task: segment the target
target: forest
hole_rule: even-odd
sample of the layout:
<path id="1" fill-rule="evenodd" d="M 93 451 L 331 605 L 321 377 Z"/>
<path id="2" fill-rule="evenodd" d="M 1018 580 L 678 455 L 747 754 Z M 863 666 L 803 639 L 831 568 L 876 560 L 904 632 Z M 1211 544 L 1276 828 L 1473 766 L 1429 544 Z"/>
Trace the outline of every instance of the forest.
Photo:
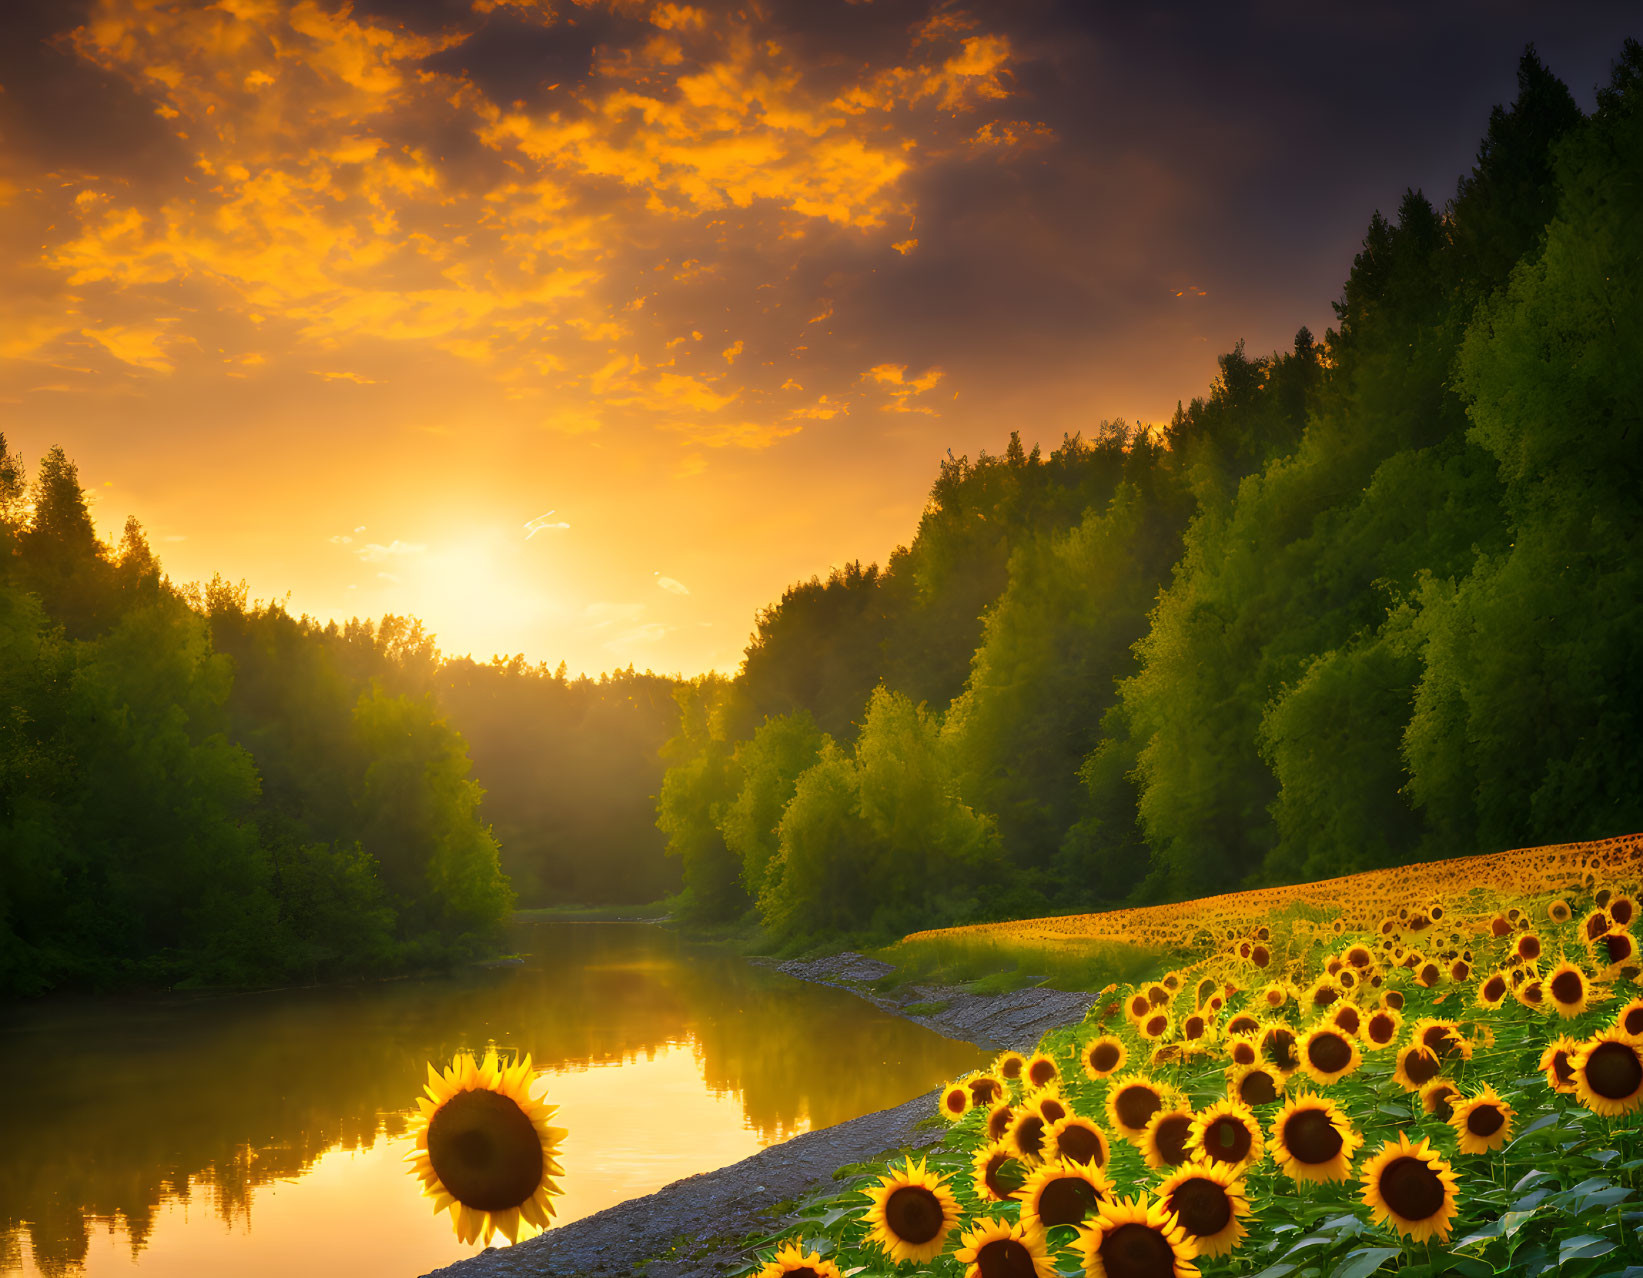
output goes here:
<path id="1" fill-rule="evenodd" d="M 739 675 L 689 683 L 660 798 L 659 822 L 684 869 L 687 907 L 707 920 L 755 912 L 764 929 L 790 944 L 837 932 L 884 936 L 946 923 L 1173 899 L 1503 848 L 1594 838 L 1643 829 L 1643 430 L 1643 47 L 1627 41 L 1590 117 L 1528 49 L 1512 104 L 1494 110 L 1473 166 L 1443 206 L 1410 189 L 1392 217 L 1374 214 L 1323 337 L 1300 330 L 1290 350 L 1252 357 L 1241 344 L 1220 359 L 1217 381 L 1160 431 L 1109 422 L 1044 454 L 1014 433 L 1004 454 L 943 462 L 915 537 L 882 568 L 854 566 L 792 587 L 763 614 Z"/>
<path id="2" fill-rule="evenodd" d="M 542 662 L 447 660 L 413 619 L 320 623 L 221 580 L 188 589 L 170 583 L 134 520 L 116 547 L 98 541 L 72 460 L 54 448 L 33 471 L 0 440 L 0 991 L 27 994 L 62 986 L 255 984 L 403 971 L 493 953 L 510 906 L 671 901 L 683 921 L 748 929 L 784 949 L 952 923 L 1174 899 L 1510 847 L 1601 837 L 1643 829 L 1643 431 L 1643 47 L 1628 41 L 1590 116 L 1528 50 L 1512 104 L 1495 109 L 1473 166 L 1441 206 L 1411 189 L 1392 216 L 1373 215 L 1327 330 L 1273 354 L 1225 353 L 1214 384 L 1157 428 L 1107 421 L 1046 451 L 1012 431 L 1002 454 L 944 460 L 913 538 L 887 561 L 797 583 L 759 614 L 740 670 L 685 679 L 628 670 L 574 679 Z"/>

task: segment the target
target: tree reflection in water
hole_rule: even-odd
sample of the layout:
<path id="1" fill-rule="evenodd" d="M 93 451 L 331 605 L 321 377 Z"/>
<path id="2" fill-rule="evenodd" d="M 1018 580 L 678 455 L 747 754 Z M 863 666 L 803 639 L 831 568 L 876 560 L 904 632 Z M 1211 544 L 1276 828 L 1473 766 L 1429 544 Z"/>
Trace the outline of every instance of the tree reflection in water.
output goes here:
<path id="1" fill-rule="evenodd" d="M 0 1171 L 0 1268 L 19 1268 L 24 1234 L 43 1274 L 72 1274 L 85 1263 L 92 1225 L 116 1223 L 139 1254 L 161 1206 L 205 1189 L 218 1216 L 248 1226 L 252 1189 L 302 1175 L 328 1150 L 368 1148 L 381 1134 L 401 1135 L 428 1062 L 493 1044 L 503 1051 L 529 1051 L 542 1071 L 567 1071 L 650 1057 L 671 1044 L 691 1044 L 710 1090 L 739 1096 L 746 1123 L 766 1141 L 896 1104 L 984 1060 L 983 1053 L 883 1014 L 842 992 L 794 981 L 722 953 L 686 945 L 665 930 L 640 924 L 522 924 L 517 945 L 531 952 L 525 966 L 362 986 L 209 998 L 53 1002 L 16 1013 L 0 1035 L 14 1089 Z"/>

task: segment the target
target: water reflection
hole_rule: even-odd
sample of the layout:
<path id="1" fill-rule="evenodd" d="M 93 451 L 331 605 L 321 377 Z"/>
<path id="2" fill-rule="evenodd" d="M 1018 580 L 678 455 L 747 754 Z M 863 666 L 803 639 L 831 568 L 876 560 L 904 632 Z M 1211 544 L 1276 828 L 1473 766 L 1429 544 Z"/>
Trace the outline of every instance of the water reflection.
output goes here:
<path id="1" fill-rule="evenodd" d="M 378 1168 L 406 1132 L 408 1109 L 428 1062 L 489 1045 L 533 1054 L 539 1067 L 565 1076 L 549 1087 L 573 1133 L 566 1153 L 583 1167 L 588 1185 L 561 1205 L 562 1220 L 742 1155 L 750 1128 L 759 1144 L 897 1103 L 978 1062 L 982 1053 L 882 1014 L 846 994 L 792 981 L 724 954 L 688 947 L 665 930 L 635 925 L 536 924 L 522 929 L 518 945 L 531 953 L 524 967 L 477 971 L 459 977 L 219 999 L 60 1003 L 14 1012 L 0 1036 L 12 1089 L 0 1163 L 0 1269 L 20 1269 L 25 1235 L 35 1268 L 50 1276 L 84 1271 L 93 1228 L 114 1226 L 139 1260 L 156 1227 L 231 1230 L 248 1252 L 270 1243 L 270 1220 L 250 1221 L 253 1189 L 308 1176 L 329 1151 L 326 1167 Z M 335 1172 L 339 1226 L 370 1232 L 382 1209 L 396 1216 L 414 1186 L 394 1175 Z M 679 1142 L 651 1141 L 658 1113 L 667 1115 Z M 640 1089 L 664 1104 L 624 1106 Z M 324 1239 L 308 1236 L 308 1255 L 328 1255 Z"/>

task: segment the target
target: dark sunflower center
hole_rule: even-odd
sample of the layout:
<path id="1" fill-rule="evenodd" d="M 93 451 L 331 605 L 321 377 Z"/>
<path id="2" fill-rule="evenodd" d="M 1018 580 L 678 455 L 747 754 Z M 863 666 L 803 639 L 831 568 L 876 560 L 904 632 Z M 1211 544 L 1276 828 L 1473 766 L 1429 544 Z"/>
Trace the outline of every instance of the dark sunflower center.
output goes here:
<path id="1" fill-rule="evenodd" d="M 1563 971 L 1550 981 L 1550 990 L 1554 1000 L 1561 1004 L 1572 1006 L 1580 1002 L 1583 994 L 1583 982 L 1579 973 L 1571 971 Z"/>
<path id="2" fill-rule="evenodd" d="M 1041 1116 L 1035 1114 L 1027 1117 L 1020 1122 L 1016 1128 L 1016 1143 L 1023 1152 L 1034 1157 L 1039 1155 L 1042 1147 L 1045 1125 Z"/>
<path id="3" fill-rule="evenodd" d="M 1248 1154 L 1252 1144 L 1252 1136 L 1245 1124 L 1235 1117 L 1224 1115 L 1215 1119 L 1205 1128 L 1203 1146 L 1205 1154 L 1213 1160 L 1235 1163 L 1243 1161 Z"/>
<path id="4" fill-rule="evenodd" d="M 1191 1127 L 1191 1117 L 1186 1115 L 1177 1114 L 1166 1117 L 1159 1122 L 1154 1134 L 1156 1150 L 1169 1166 L 1179 1166 L 1187 1160 L 1188 1154 L 1186 1143 Z"/>
<path id="5" fill-rule="evenodd" d="M 1425 986 L 1430 986 L 1436 983 L 1440 976 L 1440 972 L 1436 965 L 1428 963 L 1423 966 L 1420 974 L 1422 982 Z"/>
<path id="6" fill-rule="evenodd" d="M 1253 1064 L 1257 1056 L 1254 1047 L 1246 1042 L 1239 1042 L 1234 1044 L 1232 1051 L 1232 1058 L 1235 1063 L 1244 1065 Z"/>
<path id="7" fill-rule="evenodd" d="M 1618 926 L 1625 926 L 1631 922 L 1634 913 L 1632 901 L 1625 898 L 1618 898 L 1610 903 L 1609 911 L 1611 917 Z"/>
<path id="8" fill-rule="evenodd" d="M 1331 986 L 1320 987 L 1315 993 L 1313 1000 L 1315 1006 L 1326 1007 L 1334 1003 L 1339 996 L 1339 992 Z"/>
<path id="9" fill-rule="evenodd" d="M 1020 1162 L 1003 1153 L 995 1155 L 990 1159 L 983 1178 L 993 1196 L 1000 1201 L 1013 1197 L 1020 1189 L 1024 1179 Z"/>
<path id="10" fill-rule="evenodd" d="M 1067 1115 L 1067 1109 L 1060 1101 L 1050 1097 L 1044 1097 L 1039 1104 L 1039 1111 L 1047 1124 L 1056 1122 Z"/>
<path id="11" fill-rule="evenodd" d="M 1056 1068 L 1051 1061 L 1037 1061 L 1032 1064 L 1029 1070 L 1029 1081 L 1036 1086 L 1041 1087 L 1057 1076 Z"/>
<path id="12" fill-rule="evenodd" d="M 1392 1211 L 1405 1220 L 1420 1221 L 1431 1217 L 1441 1209 L 1444 1201 L 1444 1187 L 1438 1175 L 1423 1160 L 1405 1156 L 1393 1160 L 1381 1172 L 1378 1188 L 1381 1198 Z"/>
<path id="13" fill-rule="evenodd" d="M 1505 1121 L 1504 1116 L 1499 1108 L 1492 1104 L 1487 1103 L 1474 1106 L 1467 1112 L 1467 1128 L 1471 1134 L 1482 1137 L 1488 1137 L 1499 1131 Z"/>
<path id="14" fill-rule="evenodd" d="M 1631 939 L 1628 934 L 1622 932 L 1607 935 L 1601 939 L 1611 964 L 1621 962 L 1630 956 L 1633 950 Z"/>
<path id="15" fill-rule="evenodd" d="M 1300 1161 L 1310 1165 L 1325 1164 L 1337 1157 L 1343 1146 L 1342 1137 L 1325 1111 L 1318 1109 L 1303 1109 L 1295 1112 L 1286 1121 L 1283 1128 L 1284 1143 L 1292 1155 Z"/>
<path id="16" fill-rule="evenodd" d="M 1539 1004 L 1543 998 L 1543 991 L 1540 981 L 1533 981 L 1523 987 L 1522 994 L 1525 1001 L 1530 1004 Z"/>
<path id="17" fill-rule="evenodd" d="M 1099 1255 L 1109 1278 L 1169 1278 L 1174 1272 L 1175 1252 L 1169 1242 L 1154 1228 L 1148 1225 L 1132 1223 L 1121 1226 L 1104 1237 L 1099 1248 Z"/>
<path id="18" fill-rule="evenodd" d="M 1063 1129 L 1059 1134 L 1057 1140 L 1059 1152 L 1063 1157 L 1075 1162 L 1084 1163 L 1100 1163 L 1101 1147 L 1100 1137 L 1090 1129 L 1080 1126 L 1074 1126 Z"/>
<path id="19" fill-rule="evenodd" d="M 1536 959 L 1542 950 L 1538 938 L 1531 936 L 1525 936 L 1520 938 L 1517 948 L 1519 955 L 1526 959 Z"/>
<path id="20" fill-rule="evenodd" d="M 1001 1072 L 1004 1078 L 1012 1080 L 1019 1078 L 1023 1067 L 1023 1062 L 1017 1058 L 1012 1058 L 1004 1062 Z"/>
<path id="21" fill-rule="evenodd" d="M 1262 1069 L 1246 1075 L 1239 1084 L 1239 1097 L 1245 1103 L 1253 1106 L 1271 1103 L 1277 1099 L 1277 1093 L 1272 1077 Z"/>
<path id="22" fill-rule="evenodd" d="M 1093 1069 L 1103 1073 L 1111 1071 L 1117 1064 L 1119 1057 L 1119 1045 L 1109 1042 L 1100 1042 L 1092 1049 L 1089 1060 Z"/>
<path id="23" fill-rule="evenodd" d="M 1594 940 L 1608 930 L 1608 917 L 1599 911 L 1588 918 L 1586 926 L 1588 940 Z"/>
<path id="24" fill-rule="evenodd" d="M 458 1093 L 437 1110 L 429 1124 L 427 1140 L 430 1162 L 445 1190 L 461 1203 L 480 1211 L 502 1211 L 519 1206 L 533 1195 L 541 1184 L 544 1166 L 541 1141 L 530 1119 L 511 1098 L 490 1090 L 476 1089 Z"/>
<path id="25" fill-rule="evenodd" d="M 1357 1009 L 1349 1005 L 1342 1008 L 1336 1015 L 1336 1024 L 1348 1033 L 1356 1033 L 1361 1025 L 1361 1018 Z"/>
<path id="26" fill-rule="evenodd" d="M 1251 1032 L 1258 1028 L 1258 1022 L 1253 1018 L 1246 1015 L 1240 1015 L 1232 1019 L 1227 1026 L 1227 1033 L 1234 1035 L 1243 1034 Z"/>
<path id="27" fill-rule="evenodd" d="M 998 1140 L 1002 1138 L 1007 1130 L 1013 1116 L 1012 1112 L 1008 1106 L 999 1106 L 996 1112 L 990 1114 L 988 1122 L 988 1135 L 991 1140 Z"/>
<path id="28" fill-rule="evenodd" d="M 976 1266 L 982 1278 L 1036 1278 L 1036 1271 L 1032 1254 L 1022 1243 L 1014 1239 L 998 1239 L 984 1245 L 977 1254 Z"/>
<path id="29" fill-rule="evenodd" d="M 1392 1018 L 1383 1014 L 1377 1014 L 1370 1018 L 1367 1028 L 1367 1033 L 1371 1041 L 1380 1044 L 1390 1042 L 1396 1029 Z"/>
<path id="30" fill-rule="evenodd" d="M 1223 1188 L 1214 1181 L 1200 1177 L 1194 1177 L 1179 1184 L 1170 1195 L 1169 1206 L 1187 1233 L 1199 1238 L 1210 1237 L 1220 1232 L 1229 1222 L 1233 1215 L 1231 1202 Z"/>
<path id="31" fill-rule="evenodd" d="M 1325 1033 L 1314 1038 L 1307 1047 L 1309 1062 L 1318 1070 L 1327 1074 L 1339 1073 L 1351 1063 L 1351 1047 L 1343 1036 L 1333 1033 Z"/>
<path id="32" fill-rule="evenodd" d="M 1440 1064 L 1431 1052 L 1423 1050 L 1413 1050 L 1406 1055 L 1405 1071 L 1411 1081 L 1417 1084 L 1423 1084 L 1437 1075 L 1440 1069 Z"/>
<path id="33" fill-rule="evenodd" d="M 1643 1067 L 1635 1050 L 1627 1044 L 1604 1042 L 1589 1054 L 1585 1070 L 1587 1083 L 1591 1090 L 1608 1100 L 1622 1100 L 1632 1097 L 1643 1082 Z"/>
<path id="34" fill-rule="evenodd" d="M 1147 1028 L 1148 1034 L 1155 1037 L 1163 1033 L 1167 1025 L 1167 1017 L 1156 1015 L 1148 1019 Z"/>
<path id="35" fill-rule="evenodd" d="M 973 1079 L 969 1085 L 973 1103 L 980 1105 L 992 1103 L 1000 1095 L 1001 1089 L 997 1080 L 989 1078 Z"/>
<path id="36" fill-rule="evenodd" d="M 1561 1086 L 1573 1083 L 1573 1073 L 1572 1064 L 1567 1052 L 1561 1050 L 1554 1053 L 1552 1061 L 1552 1068 Z"/>
<path id="37" fill-rule="evenodd" d="M 1194 1015 L 1186 1020 L 1183 1027 L 1185 1037 L 1189 1039 L 1197 1039 L 1203 1035 L 1205 1028 L 1205 1022 L 1201 1016 Z"/>
<path id="38" fill-rule="evenodd" d="M 1097 1208 L 1099 1196 L 1095 1187 L 1081 1177 L 1063 1176 L 1049 1181 L 1041 1192 L 1039 1200 L 1039 1215 L 1045 1226 L 1081 1224 Z"/>
<path id="39" fill-rule="evenodd" d="M 1483 987 L 1483 994 L 1485 999 L 1491 1002 L 1496 1002 L 1503 998 L 1506 992 L 1506 981 L 1498 975 L 1490 978 Z"/>
<path id="40" fill-rule="evenodd" d="M 944 1219 L 941 1203 L 931 1190 L 923 1186 L 904 1186 L 895 1190 L 887 1200 L 885 1210 L 886 1227 L 896 1238 L 915 1246 L 927 1243 L 940 1232 Z"/>
<path id="41" fill-rule="evenodd" d="M 1457 1094 L 1452 1087 L 1441 1086 L 1434 1090 L 1428 1099 L 1430 1110 L 1433 1114 L 1446 1121 L 1453 1115 L 1453 1101 Z"/>
<path id="42" fill-rule="evenodd" d="M 1279 1068 L 1287 1070 L 1294 1069 L 1298 1062 L 1295 1045 L 1295 1036 L 1286 1029 L 1277 1029 L 1270 1032 L 1265 1039 L 1265 1046 L 1268 1057 Z"/>
<path id="43" fill-rule="evenodd" d="M 955 1088 L 948 1091 L 946 1095 L 946 1108 L 953 1113 L 963 1113 L 968 1107 L 969 1101 L 964 1088 Z"/>
<path id="44" fill-rule="evenodd" d="M 1431 1026 L 1426 1030 L 1422 1041 L 1435 1055 L 1444 1058 L 1452 1058 L 1461 1054 L 1462 1044 L 1460 1037 L 1452 1028 L 1445 1026 Z"/>
<path id="45" fill-rule="evenodd" d="M 1144 1085 L 1131 1085 L 1121 1090 L 1115 1101 L 1114 1107 L 1120 1121 L 1128 1130 L 1141 1130 L 1161 1106 L 1160 1098 L 1152 1088 Z"/>
<path id="46" fill-rule="evenodd" d="M 1634 1035 L 1643 1034 L 1643 1007 L 1636 1007 L 1626 1012 L 1623 1023 L 1626 1033 Z"/>

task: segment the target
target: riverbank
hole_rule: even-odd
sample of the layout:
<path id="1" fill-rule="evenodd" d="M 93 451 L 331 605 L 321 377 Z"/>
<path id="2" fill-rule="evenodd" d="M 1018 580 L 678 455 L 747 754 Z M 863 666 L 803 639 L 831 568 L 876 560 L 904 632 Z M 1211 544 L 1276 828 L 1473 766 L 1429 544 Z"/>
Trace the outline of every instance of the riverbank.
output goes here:
<path id="1" fill-rule="evenodd" d="M 778 1233 L 792 1216 L 796 1201 L 816 1186 L 832 1182 L 842 1168 L 895 1151 L 920 1149 L 938 1142 L 946 1128 L 935 1112 L 935 1090 L 895 1107 L 795 1137 L 727 1167 L 685 1179 L 509 1247 L 493 1249 L 428 1274 L 423 1278 L 602 1278 L 606 1275 L 633 1274 L 649 1278 L 720 1278 L 749 1262 L 739 1243 L 749 1235 Z M 955 986 L 914 984 L 882 994 L 871 986 L 895 970 L 889 964 L 851 952 L 816 959 L 765 964 L 797 979 L 834 986 L 941 1034 L 985 1048 L 1031 1050 L 1047 1030 L 1083 1020 L 1094 996 L 1047 989 L 1024 989 L 998 994 L 977 994 Z"/>

